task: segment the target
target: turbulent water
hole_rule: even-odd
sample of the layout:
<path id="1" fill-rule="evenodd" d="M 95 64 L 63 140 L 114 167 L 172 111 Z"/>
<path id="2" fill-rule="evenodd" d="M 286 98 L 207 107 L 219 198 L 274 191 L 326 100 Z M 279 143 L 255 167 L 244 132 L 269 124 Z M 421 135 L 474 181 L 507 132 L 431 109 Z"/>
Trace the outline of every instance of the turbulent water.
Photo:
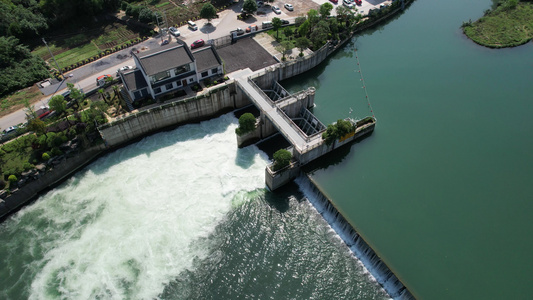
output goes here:
<path id="1" fill-rule="evenodd" d="M 294 186 L 274 195 L 264 189 L 264 168 L 269 158 L 255 146 L 237 149 L 234 131 L 237 121 L 232 115 L 225 115 L 217 119 L 181 127 L 175 130 L 156 134 L 101 158 L 0 225 L 0 299 L 231 299 L 241 298 L 302 299 L 346 298 L 351 299 L 381 299 L 388 297 L 317 212 Z"/>

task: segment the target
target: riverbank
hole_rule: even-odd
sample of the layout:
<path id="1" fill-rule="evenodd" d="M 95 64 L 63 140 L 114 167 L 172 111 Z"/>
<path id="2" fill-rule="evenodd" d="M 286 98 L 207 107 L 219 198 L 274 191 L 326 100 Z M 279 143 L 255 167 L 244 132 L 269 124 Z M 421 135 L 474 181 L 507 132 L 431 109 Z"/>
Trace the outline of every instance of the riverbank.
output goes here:
<path id="1" fill-rule="evenodd" d="M 517 2 L 512 0 L 508 0 L 500 3 L 496 9 L 492 10 L 486 10 L 483 17 L 474 22 L 470 21 L 463 23 L 462 27 L 465 35 L 477 44 L 491 48 L 498 48 L 513 47 L 525 44 L 532 40 L 533 36 L 533 3 L 527 2 Z"/>

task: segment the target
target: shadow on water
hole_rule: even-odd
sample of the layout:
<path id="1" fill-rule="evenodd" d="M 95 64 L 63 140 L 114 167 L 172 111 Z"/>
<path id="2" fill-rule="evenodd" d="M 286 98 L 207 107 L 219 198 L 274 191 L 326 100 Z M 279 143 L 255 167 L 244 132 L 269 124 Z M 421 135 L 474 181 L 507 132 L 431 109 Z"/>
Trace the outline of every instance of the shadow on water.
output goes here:
<path id="1" fill-rule="evenodd" d="M 324 170 L 331 166 L 333 166 L 341 164 L 356 145 L 363 141 L 371 138 L 372 132 L 367 135 L 359 139 L 352 143 L 349 147 L 345 146 L 339 148 L 323 156 L 318 159 L 311 162 L 302 167 L 302 171 L 309 174 L 313 174 L 316 171 L 320 170 Z M 355 148 L 354 151 L 358 148 Z"/>

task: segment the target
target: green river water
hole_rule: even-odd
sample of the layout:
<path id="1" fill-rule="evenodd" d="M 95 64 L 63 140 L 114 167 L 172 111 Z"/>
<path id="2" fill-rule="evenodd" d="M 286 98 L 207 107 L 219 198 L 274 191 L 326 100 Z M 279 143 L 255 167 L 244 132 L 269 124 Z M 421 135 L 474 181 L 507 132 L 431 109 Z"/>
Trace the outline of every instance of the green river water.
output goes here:
<path id="1" fill-rule="evenodd" d="M 401 15 L 384 25 L 364 33 L 323 66 L 285 85 L 294 91 L 311 84 L 317 87 L 315 114 L 326 124 L 349 115 L 350 106 L 355 116 L 361 117 L 369 114 L 353 51 L 356 46 L 371 104 L 378 121 L 374 135 L 351 147 L 350 153 L 341 153 L 317 169 L 312 176 L 321 188 L 416 296 L 421 299 L 531 299 L 533 242 L 530 238 L 533 232 L 533 81 L 533 43 L 511 49 L 492 50 L 476 45 L 463 35 L 460 28 L 463 21 L 478 19 L 493 2 L 484 0 L 466 1 L 446 1 L 417 1 Z"/>
<path id="2" fill-rule="evenodd" d="M 486 0 L 416 1 L 404 12 L 380 27 L 364 32 L 316 69 L 281 84 L 293 91 L 312 86 L 317 87 L 315 114 L 326 124 L 348 116 L 363 117 L 369 113 L 355 54 L 359 58 L 370 100 L 378 122 L 373 134 L 360 142 L 332 154 L 315 164 L 310 176 L 418 299 L 531 299 L 533 211 L 533 43 L 512 49 L 490 50 L 474 44 L 463 36 L 459 26 L 468 19 L 477 19 L 493 2 Z M 389 297 L 306 198 L 308 187 L 294 183 L 273 194 L 265 189 L 264 170 L 271 153 L 281 147 L 274 138 L 265 144 L 238 149 L 234 134 L 238 121 L 231 113 L 215 119 L 159 133 L 105 155 L 0 224 L 0 299 L 385 299 Z"/>

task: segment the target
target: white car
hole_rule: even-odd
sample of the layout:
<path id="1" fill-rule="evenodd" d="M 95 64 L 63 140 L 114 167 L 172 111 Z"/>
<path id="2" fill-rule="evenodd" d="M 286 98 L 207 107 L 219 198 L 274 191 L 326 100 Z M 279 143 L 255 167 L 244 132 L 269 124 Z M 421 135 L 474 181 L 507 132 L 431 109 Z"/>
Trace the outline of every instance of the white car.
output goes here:
<path id="1" fill-rule="evenodd" d="M 287 10 L 292 11 L 293 11 L 293 7 L 292 4 L 285 4 L 284 6 Z"/>
<path id="2" fill-rule="evenodd" d="M 351 9 L 352 8 L 354 7 L 354 3 L 350 0 L 343 0 L 343 5 Z"/>
<path id="3" fill-rule="evenodd" d="M 120 73 L 118 72 L 134 69 L 134 67 L 132 66 L 124 66 L 120 68 L 117 70 L 117 73 Z"/>
<path id="4" fill-rule="evenodd" d="M 279 7 L 277 6 L 272 6 L 272 10 L 277 14 L 281 14 L 281 11 Z"/>
<path id="5" fill-rule="evenodd" d="M 176 37 L 180 36 L 180 33 L 178 29 L 174 27 L 169 27 L 169 31 L 171 35 L 172 34 L 175 38 Z"/>

